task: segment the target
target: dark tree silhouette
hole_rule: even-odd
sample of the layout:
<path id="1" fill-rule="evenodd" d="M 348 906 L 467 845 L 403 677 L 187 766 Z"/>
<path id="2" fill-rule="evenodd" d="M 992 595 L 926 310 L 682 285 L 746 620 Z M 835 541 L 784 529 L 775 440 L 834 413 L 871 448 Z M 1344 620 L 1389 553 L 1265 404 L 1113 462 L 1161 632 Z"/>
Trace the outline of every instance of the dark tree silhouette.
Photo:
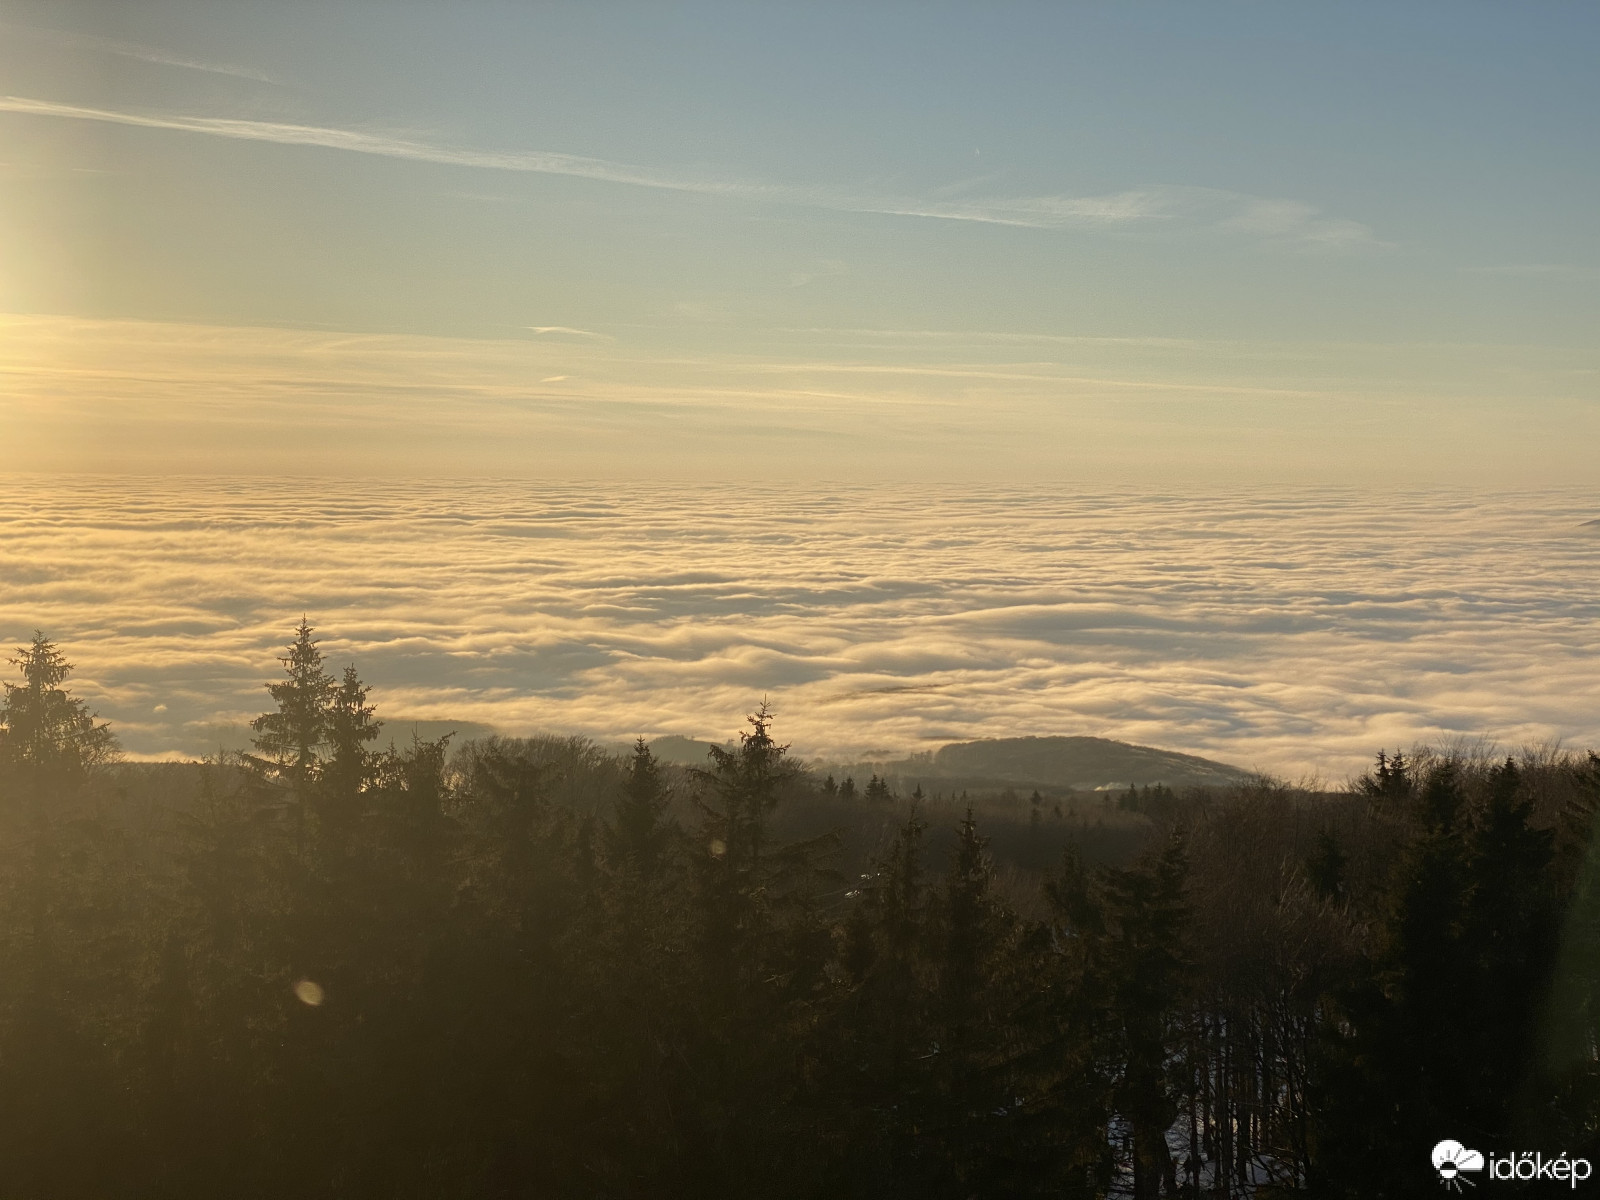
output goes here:
<path id="1" fill-rule="evenodd" d="M 108 762 L 117 754 L 117 741 L 106 723 L 98 723 L 85 703 L 60 688 L 73 669 L 55 645 L 39 632 L 29 647 L 21 648 L 8 660 L 23 676 L 22 684 L 4 683 L 4 702 L 0 709 L 0 766 L 55 774 L 76 775 L 88 768 Z"/>
<path id="2" fill-rule="evenodd" d="M 1033 821 L 1047 801 L 1003 787 L 899 798 L 875 777 L 871 805 L 845 803 L 788 756 L 762 706 L 738 742 L 696 771 L 566 737 L 442 739 L 377 750 L 377 708 L 353 666 L 336 682 L 302 621 L 250 754 L 191 764 L 112 763 L 111 736 L 64 687 L 69 666 L 42 636 L 20 654 L 0 712 L 0 1155 L 8 1188 L 23 1196 L 468 1198 L 551 1197 L 1209 1197 L 1409 1197 L 1435 1189 L 1422 1149 L 1447 1131 L 1478 1148 L 1600 1152 L 1600 857 L 1591 849 L 1600 807 L 1600 758 L 1550 753 L 1497 762 L 1424 752 L 1389 757 L 1343 792 L 1310 793 L 1270 782 L 1183 794 L 1153 785 L 1125 797 L 1058 797 L 1072 821 Z M 1037 843 L 1069 847 L 1057 874 L 1043 878 Z"/>

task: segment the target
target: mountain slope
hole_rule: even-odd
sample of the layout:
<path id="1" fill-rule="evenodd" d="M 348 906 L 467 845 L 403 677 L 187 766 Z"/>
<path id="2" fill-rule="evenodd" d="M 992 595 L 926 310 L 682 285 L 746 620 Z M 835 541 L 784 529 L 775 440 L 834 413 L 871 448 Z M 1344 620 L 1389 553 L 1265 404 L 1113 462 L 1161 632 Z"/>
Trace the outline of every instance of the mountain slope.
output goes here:
<path id="1" fill-rule="evenodd" d="M 933 754 L 884 765 L 884 770 L 908 779 L 983 781 L 1080 789 L 1162 783 L 1171 786 L 1215 786 L 1240 783 L 1249 778 L 1251 773 L 1230 765 L 1195 756 L 1096 737 L 1055 736 L 991 739 L 946 745 Z"/>

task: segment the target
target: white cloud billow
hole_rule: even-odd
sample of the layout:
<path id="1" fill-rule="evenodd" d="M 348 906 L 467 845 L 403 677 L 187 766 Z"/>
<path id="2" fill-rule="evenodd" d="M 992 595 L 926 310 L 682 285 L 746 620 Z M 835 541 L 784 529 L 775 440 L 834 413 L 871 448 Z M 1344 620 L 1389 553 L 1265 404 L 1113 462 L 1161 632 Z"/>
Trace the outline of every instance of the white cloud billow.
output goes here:
<path id="1" fill-rule="evenodd" d="M 1317 770 L 1337 780 L 1380 748 L 1484 734 L 1510 745 L 1553 738 L 1600 746 L 1600 541 L 1579 527 L 1597 511 L 1594 495 L 1413 493 L 1367 497 L 1347 491 L 1142 494 L 1035 488 L 797 487 L 124 479 L 0 477 L 0 645 L 20 644 L 42 627 L 78 666 L 79 687 L 136 753 L 201 753 L 214 746 L 215 723 L 241 723 L 268 703 L 263 686 L 302 611 L 317 625 L 332 664 L 357 663 L 386 717 L 484 722 L 510 732 L 555 728 L 622 740 L 640 733 L 727 736 L 763 694 L 777 703 L 781 735 L 804 754 L 852 755 L 982 736 L 1095 733 L 1294 774 Z"/>

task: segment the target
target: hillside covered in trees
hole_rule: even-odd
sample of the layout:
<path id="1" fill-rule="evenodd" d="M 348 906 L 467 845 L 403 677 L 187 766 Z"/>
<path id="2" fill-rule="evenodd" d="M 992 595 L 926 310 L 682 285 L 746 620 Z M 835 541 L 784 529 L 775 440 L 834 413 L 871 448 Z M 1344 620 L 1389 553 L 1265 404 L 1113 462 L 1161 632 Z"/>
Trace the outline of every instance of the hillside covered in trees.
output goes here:
<path id="1" fill-rule="evenodd" d="M 1074 790 L 1104 790 L 1119 786 L 1225 786 L 1246 783 L 1251 773 L 1204 758 L 1097 737 L 1059 736 L 991 739 L 947 744 L 932 752 L 881 764 L 882 773 L 933 785 L 949 783 L 970 787 L 1015 785 Z"/>
<path id="2" fill-rule="evenodd" d="M 113 733 L 70 694 L 68 662 L 43 635 L 17 654 L 0 713 L 0 1180 L 16 1197 L 1201 1197 L 1413 1197 L 1437 1192 L 1428 1150 L 1445 1137 L 1484 1151 L 1600 1156 L 1600 866 L 1591 852 L 1600 776 L 1595 754 L 1385 754 L 1347 790 L 1309 793 L 1261 777 L 1105 794 L 975 793 L 816 777 L 790 759 L 765 708 L 697 767 L 659 761 L 644 743 L 619 756 L 577 737 L 387 742 L 370 693 L 353 666 L 335 677 L 302 624 L 253 729 L 254 752 L 190 764 L 119 763 Z"/>

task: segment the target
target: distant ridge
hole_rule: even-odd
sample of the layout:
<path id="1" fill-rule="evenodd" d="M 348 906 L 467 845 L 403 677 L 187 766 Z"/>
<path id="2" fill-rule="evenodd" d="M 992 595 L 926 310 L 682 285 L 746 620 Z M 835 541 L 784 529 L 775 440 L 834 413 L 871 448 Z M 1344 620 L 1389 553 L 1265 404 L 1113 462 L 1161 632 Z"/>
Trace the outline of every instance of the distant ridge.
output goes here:
<path id="1" fill-rule="evenodd" d="M 858 785 L 869 772 L 900 779 L 908 789 L 917 782 L 937 782 L 949 787 L 977 788 L 1014 786 L 1082 790 L 1162 783 L 1170 787 L 1225 786 L 1247 781 L 1253 774 L 1238 767 L 1197 756 L 1098 737 L 1080 736 L 1031 736 L 950 743 L 933 752 L 914 755 L 902 760 L 812 764 L 817 771 L 857 777 Z M 663 736 L 649 743 L 653 754 L 663 762 L 696 767 L 706 766 L 712 743 L 679 736 Z"/>
<path id="2" fill-rule="evenodd" d="M 1097 737 L 1077 736 L 1050 736 L 990 739 L 946 745 L 933 753 L 883 765 L 882 770 L 909 779 L 943 780 L 968 784 L 992 783 L 1086 790 L 1117 786 L 1165 784 L 1172 787 L 1233 785 L 1249 780 L 1251 773 L 1240 768 L 1200 757 Z"/>
<path id="3" fill-rule="evenodd" d="M 677 735 L 667 735 L 649 742 L 651 753 L 660 761 L 684 766 L 705 767 L 709 765 L 708 756 L 715 743 L 700 741 Z"/>

